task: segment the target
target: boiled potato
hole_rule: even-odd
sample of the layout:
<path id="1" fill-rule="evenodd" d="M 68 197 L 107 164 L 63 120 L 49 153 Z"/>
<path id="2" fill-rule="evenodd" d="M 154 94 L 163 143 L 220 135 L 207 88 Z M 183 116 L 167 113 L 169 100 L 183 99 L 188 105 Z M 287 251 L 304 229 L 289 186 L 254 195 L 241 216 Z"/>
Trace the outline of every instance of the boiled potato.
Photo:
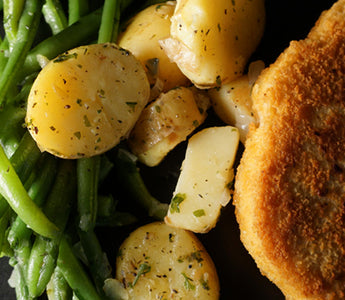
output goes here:
<path id="1" fill-rule="evenodd" d="M 186 85 L 190 82 L 174 62 L 171 62 L 159 44 L 158 40 L 168 37 L 170 33 L 170 27 L 171 23 L 170 19 L 174 12 L 176 1 L 169 1 L 167 2 L 150 6 L 140 12 L 130 20 L 129 24 L 124 31 L 119 37 L 118 44 L 122 47 L 132 52 L 135 57 L 140 60 L 149 75 L 152 85 L 158 79 L 162 85 L 161 90 L 165 92 L 177 86 Z"/>
<path id="2" fill-rule="evenodd" d="M 251 96 L 252 88 L 257 78 L 266 65 L 261 61 L 255 61 L 249 64 L 248 74 L 244 75 L 237 79 L 220 87 L 211 89 L 208 92 L 210 96 L 213 109 L 220 118 L 222 120 L 226 123 L 234 126 L 239 129 L 240 137 L 241 142 L 244 144 L 251 124 L 256 124 L 258 121 L 254 110 L 252 106 L 253 105 Z"/>
<path id="3" fill-rule="evenodd" d="M 89 157 L 107 151 L 126 137 L 138 118 L 142 110 L 147 103 L 150 93 L 150 86 L 144 69 L 139 61 L 126 50 L 120 48 L 114 44 L 97 44 L 95 45 L 83 46 L 69 51 L 59 56 L 48 63 L 39 74 L 33 85 L 28 98 L 26 121 L 28 129 L 42 151 L 46 151 L 63 158 L 72 158 Z"/>
<path id="4" fill-rule="evenodd" d="M 256 48 L 262 36 L 264 30 L 265 16 L 264 0 L 238 0 L 234 1 L 226 0 L 208 1 L 210 0 L 177 0 L 176 8 L 171 23 L 170 37 L 161 41 L 161 45 L 172 61 L 176 62 L 179 67 L 186 76 L 196 85 L 200 88 L 207 88 L 220 85 L 223 83 L 229 82 L 242 75 L 248 59 Z"/>
<path id="5" fill-rule="evenodd" d="M 219 282 L 215 267 L 210 257 L 204 247 L 193 233 L 180 229 L 172 228 L 161 222 L 155 222 L 150 224 L 143 226 L 132 232 L 122 245 L 116 261 L 116 279 L 124 285 L 128 292 L 128 299 L 142 300 L 145 299 L 184 299 L 188 300 L 193 299 L 219 299 Z"/>
<path id="6" fill-rule="evenodd" d="M 249 128 L 250 124 L 257 122 L 255 116 L 252 106 L 251 89 L 248 80 L 248 75 L 243 75 L 243 76 L 227 84 L 222 85 L 219 89 L 213 89 L 209 90 L 212 106 L 217 115 L 226 123 L 234 126 L 239 129 L 240 137 L 241 140 L 244 144 Z"/>
<path id="7" fill-rule="evenodd" d="M 184 161 L 183 161 L 180 175 L 169 208 L 165 221 L 168 225 L 181 228 L 199 233 L 204 233 L 209 231 L 216 225 L 222 206 L 224 206 L 229 202 L 231 195 L 230 186 L 234 178 L 233 165 L 239 142 L 239 133 L 237 128 L 229 126 L 206 128 L 192 136 L 189 140 Z"/>
<path id="8" fill-rule="evenodd" d="M 155 166 L 159 164 L 169 152 L 178 144 L 186 139 L 188 135 L 192 133 L 199 125 L 203 123 L 207 115 L 207 110 L 210 104 L 209 98 L 205 92 L 199 91 L 195 88 L 180 87 L 171 90 L 166 93 L 161 94 L 159 98 L 154 101 L 144 109 L 129 138 L 129 145 L 133 153 L 137 156 L 140 161 L 149 166 Z"/>

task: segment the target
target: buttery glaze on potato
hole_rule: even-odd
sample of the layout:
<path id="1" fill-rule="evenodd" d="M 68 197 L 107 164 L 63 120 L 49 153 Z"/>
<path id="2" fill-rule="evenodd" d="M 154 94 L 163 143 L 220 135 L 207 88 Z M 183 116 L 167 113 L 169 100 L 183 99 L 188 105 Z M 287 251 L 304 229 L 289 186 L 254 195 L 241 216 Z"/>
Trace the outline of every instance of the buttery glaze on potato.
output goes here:
<path id="1" fill-rule="evenodd" d="M 42 151 L 46 151 L 63 158 L 73 158 L 88 157 L 102 153 L 113 147 L 126 137 L 138 118 L 149 98 L 150 88 L 146 74 L 140 62 L 130 53 L 114 44 L 107 43 L 84 46 L 73 49 L 59 56 L 48 63 L 39 74 L 32 87 L 28 100 L 26 121 L 28 129 Z"/>
<path id="2" fill-rule="evenodd" d="M 123 284 L 128 293 L 128 299 L 138 300 L 165 299 L 189 299 L 215 300 L 219 299 L 219 281 L 214 264 L 206 250 L 194 234 L 188 231 L 182 229 L 172 228 L 161 222 L 154 222 L 136 229 L 124 242 L 120 248 L 116 263 L 116 279 Z"/>

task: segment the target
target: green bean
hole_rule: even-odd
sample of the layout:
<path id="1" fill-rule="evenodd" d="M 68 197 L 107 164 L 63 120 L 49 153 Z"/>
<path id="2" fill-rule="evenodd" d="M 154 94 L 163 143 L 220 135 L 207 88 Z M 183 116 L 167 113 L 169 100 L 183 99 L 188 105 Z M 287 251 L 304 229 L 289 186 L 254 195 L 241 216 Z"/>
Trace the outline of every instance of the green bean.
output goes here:
<path id="1" fill-rule="evenodd" d="M 16 95 L 11 98 L 9 97 L 11 100 L 11 104 L 12 104 L 18 108 L 20 108 L 24 109 L 26 114 L 26 109 L 25 105 L 31 89 L 32 85 L 38 74 L 38 72 L 35 72 L 25 78 L 26 79 L 22 82 L 22 86 L 20 90 Z M 23 117 L 22 128 L 24 123 L 24 118 Z M 7 104 L 6 107 L 8 106 Z"/>
<path id="2" fill-rule="evenodd" d="M 23 136 L 17 149 L 14 153 L 10 159 L 12 165 L 15 171 L 18 175 L 21 181 L 25 182 L 29 177 L 36 163 L 40 157 L 41 153 L 35 142 L 27 130 Z"/>
<path id="3" fill-rule="evenodd" d="M 112 36 L 111 41 L 115 43 L 117 42 L 120 28 L 120 4 L 118 4 L 118 6 L 115 13 L 114 19 L 113 32 Z M 119 3 L 121 2 L 117 2 Z"/>
<path id="4" fill-rule="evenodd" d="M 68 3 L 69 19 L 68 21 L 69 25 L 70 25 L 76 22 L 84 15 L 88 12 L 88 8 L 89 8 L 87 0 L 69 0 Z"/>
<path id="5" fill-rule="evenodd" d="M 168 204 L 162 203 L 151 195 L 147 189 L 139 172 L 135 162 L 135 157 L 127 151 L 120 148 L 115 154 L 113 154 L 115 170 L 117 171 L 117 179 L 120 183 L 122 187 L 124 187 L 127 193 L 135 200 L 147 211 L 149 215 L 159 220 L 163 220 L 167 212 L 168 208 Z"/>
<path id="6" fill-rule="evenodd" d="M 11 207 L 24 222 L 33 230 L 37 233 L 45 237 L 52 238 L 57 238 L 61 235 L 60 231 L 44 214 L 28 195 L 21 181 L 7 157 L 2 147 L 0 147 L 0 192 L 7 201 Z"/>
<path id="7" fill-rule="evenodd" d="M 99 174 L 99 183 L 102 183 L 107 177 L 113 168 L 114 164 L 111 162 L 107 156 L 103 154 L 104 155 L 101 155 L 100 167 Z"/>
<path id="8" fill-rule="evenodd" d="M 111 267 L 106 254 L 102 249 L 98 239 L 96 235 L 92 229 L 86 232 L 80 230 L 79 233 L 81 244 L 87 259 L 89 269 L 93 278 L 99 294 L 103 294 L 103 290 L 104 282 L 106 279 L 111 277 Z"/>
<path id="9" fill-rule="evenodd" d="M 5 152 L 8 157 L 12 156 L 18 147 L 25 131 L 25 130 L 22 126 L 26 111 L 24 107 L 19 107 L 12 105 L 8 105 L 2 110 L 0 110 L 0 124 L 1 122 L 0 131 L 0 142 L 3 147 Z"/>
<path id="10" fill-rule="evenodd" d="M 124 212 L 120 212 L 116 210 L 117 203 L 111 195 L 109 196 L 98 196 L 98 201 L 97 218 L 96 225 L 99 227 L 119 227 L 132 224 L 139 220 L 133 215 L 129 213 Z"/>
<path id="11" fill-rule="evenodd" d="M 32 297 L 29 296 L 28 290 L 26 284 L 24 272 L 19 264 L 15 264 L 13 268 L 12 279 L 13 281 L 10 283 L 14 286 L 16 294 L 16 299 L 19 300 L 32 300 Z"/>
<path id="12" fill-rule="evenodd" d="M 8 61 L 9 51 L 9 42 L 7 37 L 5 36 L 2 42 L 1 41 L 0 50 L 0 71 L 2 72 L 4 69 Z"/>
<path id="13" fill-rule="evenodd" d="M 57 262 L 57 266 L 60 268 L 61 272 L 71 288 L 72 288 L 79 300 L 100 300 L 101 298 L 98 294 L 92 282 L 86 273 L 83 267 L 79 261 L 74 254 L 71 247 L 65 237 L 63 236 L 60 243 L 59 248 L 59 253 Z"/>
<path id="14" fill-rule="evenodd" d="M 124 226 L 131 225 L 137 222 L 138 220 L 133 214 L 125 212 L 115 211 L 112 216 L 101 216 L 97 218 L 97 222 L 96 223 L 97 227 L 120 227 Z"/>
<path id="15" fill-rule="evenodd" d="M 63 232 L 65 228 L 76 192 L 75 185 L 75 165 L 73 160 L 62 160 L 51 192 L 48 197 L 43 210 L 46 216 Z M 31 250 L 30 257 L 28 262 L 27 277 L 29 292 L 31 296 L 36 297 L 40 296 L 44 291 L 48 283 L 55 268 L 59 245 L 59 239 L 54 239 L 50 240 L 41 236 L 37 236 Z"/>
<path id="16" fill-rule="evenodd" d="M 41 153 L 36 144 L 27 131 L 25 133 L 18 146 L 18 147 L 10 159 L 10 162 L 15 172 L 19 177 L 21 181 L 25 182 L 28 178 L 35 165 L 41 154 Z M 8 203 L 3 196 L 0 195 L 0 215 L 1 217 L 8 207 Z M 4 151 L 2 147 L 1 150 Z M 7 158 L 5 154 L 6 160 Z"/>
<path id="17" fill-rule="evenodd" d="M 102 12 L 102 18 L 100 26 L 98 39 L 98 43 L 103 43 L 112 41 L 113 35 L 115 17 L 120 15 L 118 13 L 120 7 L 119 4 L 119 0 L 105 0 Z M 115 21 L 119 23 L 119 20 Z"/>
<path id="18" fill-rule="evenodd" d="M 0 76 L 0 106 L 4 105 L 6 95 L 9 90 L 12 86 L 13 82 L 16 77 L 18 72 L 22 66 L 24 62 L 25 58 L 27 54 L 30 49 L 37 31 L 40 20 L 41 12 L 42 0 L 26 0 L 25 3 L 24 9 L 21 17 L 19 23 L 15 46 L 11 52 L 7 63 L 3 71 Z"/>
<path id="19" fill-rule="evenodd" d="M 33 48 L 27 55 L 21 72 L 20 73 L 20 78 L 24 78 L 28 75 L 32 73 L 40 70 L 40 66 L 37 60 L 37 55 L 42 55 L 50 59 L 52 59 L 63 52 L 87 42 L 93 39 L 97 33 L 101 18 L 101 9 L 96 10 L 78 21 L 57 34 L 46 39 Z"/>
<path id="20" fill-rule="evenodd" d="M 77 167 L 78 189 L 78 200 L 79 224 L 79 228 L 85 231 L 87 231 L 94 228 L 97 216 L 97 205 L 98 183 L 98 178 L 100 163 L 100 156 L 95 156 L 90 158 L 82 158 L 77 161 Z"/>
<path id="21" fill-rule="evenodd" d="M 53 274 L 47 286 L 47 295 L 49 300 L 71 300 L 73 296 L 73 294 L 72 290 L 69 286 L 62 274 L 60 268 L 57 266 L 55 269 Z"/>
<path id="22" fill-rule="evenodd" d="M 3 6 L 4 20 L 3 25 L 5 33 L 9 40 L 12 46 L 15 43 L 17 35 L 19 22 L 22 13 L 24 8 L 25 0 L 15 0 L 17 1 L 9 0 L 4 0 L 3 2 Z"/>
<path id="23" fill-rule="evenodd" d="M 50 191 L 57 172 L 57 168 L 58 160 L 54 157 L 48 154 L 44 154 L 39 162 L 37 167 L 35 171 L 38 173 L 35 177 L 33 182 L 28 190 L 28 194 L 38 206 L 42 206 L 43 203 L 46 199 L 46 197 Z M 21 219 L 17 216 L 12 224 L 8 235 L 8 239 L 10 244 L 12 248 L 17 249 L 21 247 L 30 237 L 32 232 Z"/>
<path id="24" fill-rule="evenodd" d="M 61 3 L 57 0 L 46 0 L 44 6 L 43 4 L 42 11 L 46 22 L 50 27 L 54 35 L 60 32 L 65 29 L 68 25 L 67 17 L 66 16 L 63 10 Z"/>
<path id="25" fill-rule="evenodd" d="M 10 217 L 10 210 L 8 209 L 4 215 L 0 218 L 0 252 L 3 252 L 3 250 L 2 248 L 4 244 L 4 242 L 6 238 L 6 230 L 8 226 Z"/>

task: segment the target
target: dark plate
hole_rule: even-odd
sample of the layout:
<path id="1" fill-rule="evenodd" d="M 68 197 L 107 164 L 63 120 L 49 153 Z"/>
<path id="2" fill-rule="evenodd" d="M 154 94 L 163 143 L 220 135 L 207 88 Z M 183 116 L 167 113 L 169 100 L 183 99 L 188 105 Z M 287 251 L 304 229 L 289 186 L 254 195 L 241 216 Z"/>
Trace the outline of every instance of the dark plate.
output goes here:
<path id="1" fill-rule="evenodd" d="M 216 227 L 209 234 L 198 235 L 212 257 L 218 270 L 221 286 L 221 299 L 285 299 L 280 291 L 267 279 L 261 275 L 254 262 L 242 245 L 239 238 L 239 230 L 235 219 L 233 205 L 229 204 L 222 212 L 220 219 Z M 325 0 L 321 1 L 309 0 L 292 0 L 288 1 L 266 0 L 267 20 L 266 29 L 263 39 L 252 60 L 262 59 L 267 65 L 275 61 L 278 55 L 288 46 L 290 41 L 305 38 L 323 10 L 328 8 L 336 1 Z M 154 196 L 167 202 L 170 198 L 177 178 L 180 165 L 184 155 L 185 145 L 180 145 L 173 151 L 159 167 L 153 168 L 140 167 L 148 187 Z M 6 258 L 1 258 L 0 263 L 0 299 L 9 300 L 16 298 L 7 281 L 11 271 Z M 115 259 L 114 245 L 110 245 L 104 242 L 104 246 L 113 250 L 109 257 L 111 261 Z M 219 122 L 210 115 L 208 124 Z M 104 238 L 108 240 L 110 236 Z"/>

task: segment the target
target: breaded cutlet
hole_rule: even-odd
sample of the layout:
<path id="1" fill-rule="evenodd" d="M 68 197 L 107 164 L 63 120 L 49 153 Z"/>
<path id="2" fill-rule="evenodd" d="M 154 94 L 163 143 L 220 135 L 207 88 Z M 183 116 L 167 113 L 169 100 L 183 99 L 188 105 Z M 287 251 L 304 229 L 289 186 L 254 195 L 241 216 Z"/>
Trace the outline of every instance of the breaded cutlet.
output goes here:
<path id="1" fill-rule="evenodd" d="M 254 109 L 258 117 L 259 125 L 251 127 L 240 164 L 236 174 L 234 201 L 236 217 L 240 226 L 241 240 L 255 261 L 261 272 L 280 288 L 287 299 L 345 299 L 345 0 L 339 0 L 327 11 L 323 13 L 305 40 L 291 42 L 289 46 L 274 63 L 262 72 L 253 88 L 252 94 Z"/>

